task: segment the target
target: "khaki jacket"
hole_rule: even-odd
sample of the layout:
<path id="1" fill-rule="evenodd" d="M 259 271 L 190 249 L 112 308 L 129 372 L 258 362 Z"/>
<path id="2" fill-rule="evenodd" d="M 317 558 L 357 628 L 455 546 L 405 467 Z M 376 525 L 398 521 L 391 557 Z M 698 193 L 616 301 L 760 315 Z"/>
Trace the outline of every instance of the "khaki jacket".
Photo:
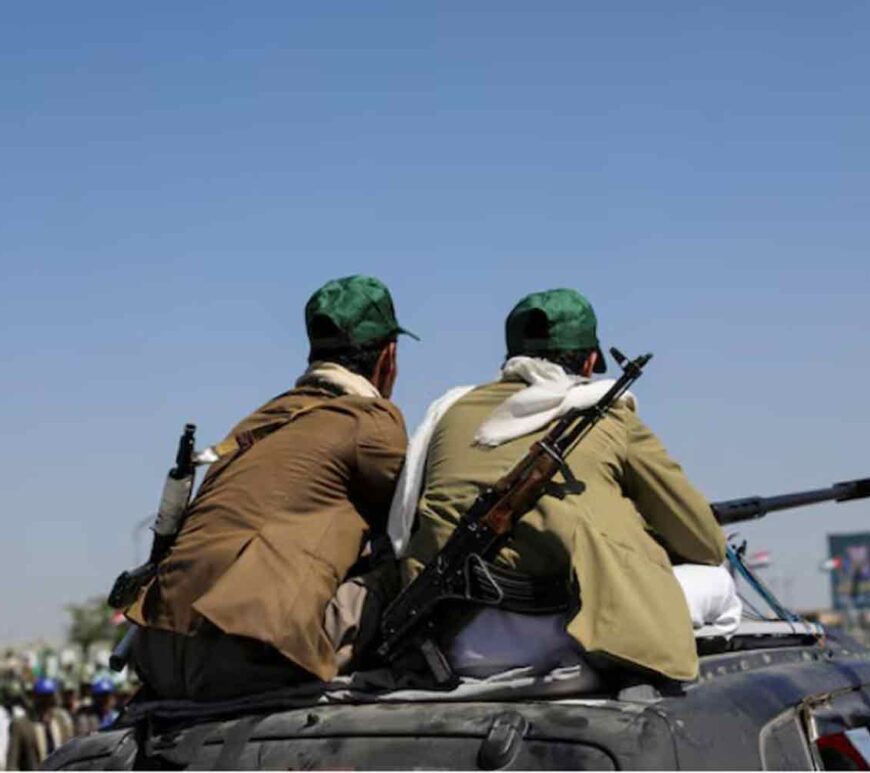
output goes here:
<path id="1" fill-rule="evenodd" d="M 580 587 L 581 609 L 568 625 L 568 631 L 589 653 L 602 653 L 683 681 L 697 677 L 698 664 L 692 627 L 685 599 L 673 573 L 671 561 L 719 565 L 724 559 L 724 537 L 704 497 L 693 487 L 650 430 L 627 407 L 620 405 L 595 427 L 567 458 L 575 480 L 571 483 L 558 473 L 547 492 L 517 526 L 513 539 L 499 554 L 498 562 L 534 576 L 575 575 Z M 544 432 L 516 439 L 493 449 L 473 446 L 475 430 L 504 399 L 525 386 L 516 382 L 497 382 L 477 388 L 454 404 L 437 425 L 429 449 L 424 489 L 418 508 L 418 528 L 412 537 L 403 571 L 406 582 L 443 546 L 458 521 L 481 490 L 503 475 Z"/>
<path id="2" fill-rule="evenodd" d="M 72 739 L 74 733 L 72 720 L 68 712 L 58 706 L 47 712 L 40 721 L 33 720 L 28 717 L 21 717 L 13 719 L 9 727 L 9 744 L 7 749 L 6 770 L 38 770 L 45 759 L 55 750 Z"/>
<path id="3" fill-rule="evenodd" d="M 35 723 L 27 717 L 20 717 L 12 720 L 9 729 L 7 756 L 5 762 L 6 770 L 14 771 L 37 770 L 45 757 L 45 749 L 41 750 Z"/>
<path id="4" fill-rule="evenodd" d="M 275 398 L 238 424 L 232 434 L 250 430 L 302 410 L 292 422 L 256 442 L 248 451 L 213 464 L 191 506 L 180 535 L 156 577 L 126 614 L 135 623 L 185 634 L 194 634 L 203 617 L 228 634 L 250 637 L 272 645 L 288 658 L 324 681 L 336 674 L 334 646 L 323 629 L 324 613 L 337 588 L 357 560 L 373 525 L 382 530 L 406 447 L 405 425 L 397 408 L 387 400 L 345 395 L 337 397 L 316 389 L 302 387 Z"/>

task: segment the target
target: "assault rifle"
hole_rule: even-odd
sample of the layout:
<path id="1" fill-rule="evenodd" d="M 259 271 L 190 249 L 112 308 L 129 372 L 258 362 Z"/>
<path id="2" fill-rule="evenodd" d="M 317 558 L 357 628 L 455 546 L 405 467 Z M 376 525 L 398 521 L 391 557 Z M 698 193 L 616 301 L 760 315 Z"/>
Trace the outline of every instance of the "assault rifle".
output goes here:
<path id="1" fill-rule="evenodd" d="M 175 465 L 167 475 L 156 518 L 152 527 L 154 536 L 148 561 L 132 570 L 123 572 L 118 576 L 108 597 L 109 605 L 117 609 L 129 606 L 136 598 L 142 586 L 156 574 L 157 566 L 168 553 L 181 526 L 184 513 L 190 498 L 195 470 L 194 449 L 195 425 L 186 424 L 179 442 Z"/>
<path id="2" fill-rule="evenodd" d="M 131 570 L 122 572 L 116 579 L 108 598 L 108 604 L 115 609 L 124 609 L 135 601 L 142 587 L 156 575 L 158 566 L 167 555 L 181 527 L 193 486 L 195 471 L 194 447 L 196 426 L 192 424 L 186 424 L 178 445 L 175 465 L 167 475 L 153 528 L 154 536 L 148 560 L 143 564 Z M 131 624 L 123 638 L 114 649 L 110 657 L 110 668 L 118 672 L 126 665 L 138 628 Z"/>
<path id="3" fill-rule="evenodd" d="M 482 562 L 495 556 L 510 536 L 515 526 L 533 507 L 557 472 L 568 469 L 564 459 L 640 376 L 653 355 L 647 354 L 630 361 L 616 349 L 610 349 L 612 355 L 624 372 L 597 404 L 588 409 L 574 409 L 565 414 L 544 438 L 534 443 L 526 455 L 505 475 L 490 488 L 480 494 L 438 554 L 386 609 L 382 622 L 382 642 L 377 652 L 391 662 L 410 649 L 417 648 L 421 651 L 438 682 L 448 682 L 452 677 L 449 667 L 434 642 L 436 607 L 446 599 L 467 599 L 469 573 Z"/>

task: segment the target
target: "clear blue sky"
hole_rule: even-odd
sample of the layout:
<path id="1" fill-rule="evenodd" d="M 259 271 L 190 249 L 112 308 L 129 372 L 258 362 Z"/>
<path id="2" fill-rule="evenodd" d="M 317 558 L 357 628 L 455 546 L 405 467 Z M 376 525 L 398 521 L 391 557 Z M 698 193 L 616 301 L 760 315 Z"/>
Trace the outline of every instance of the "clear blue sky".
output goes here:
<path id="1" fill-rule="evenodd" d="M 203 442 L 219 438 L 241 416 L 291 383 L 304 363 L 302 307 L 310 292 L 328 278 L 361 272 L 379 276 L 393 288 L 401 321 L 425 340 L 402 342 L 397 401 L 413 426 L 430 400 L 452 385 L 490 379 L 503 356 L 502 319 L 521 294 L 560 285 L 579 288 L 594 300 L 607 344 L 658 355 L 638 389 L 642 414 L 710 499 L 789 490 L 867 474 L 870 200 L 870 55 L 867 2 L 499 2 L 470 3 L 102 2 L 7 5 L 0 28 L 0 108 L 2 437 L 0 472 L 4 537 L 0 546 L 0 642 L 61 634 L 63 604 L 106 591 L 116 573 L 133 561 L 132 525 L 154 510 L 182 423 L 195 420 Z M 828 589 L 815 566 L 825 553 L 825 533 L 870 527 L 870 505 L 858 503 L 780 515 L 746 531 L 755 548 L 770 548 L 797 604 L 825 604 Z"/>

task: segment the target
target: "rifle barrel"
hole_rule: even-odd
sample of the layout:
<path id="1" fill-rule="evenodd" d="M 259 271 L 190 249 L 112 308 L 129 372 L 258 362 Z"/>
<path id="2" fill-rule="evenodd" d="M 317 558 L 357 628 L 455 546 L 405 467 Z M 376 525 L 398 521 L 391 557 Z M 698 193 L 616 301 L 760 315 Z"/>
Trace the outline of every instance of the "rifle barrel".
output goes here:
<path id="1" fill-rule="evenodd" d="M 870 497 L 870 478 L 837 483 L 829 487 L 769 497 L 750 497 L 713 503 L 711 507 L 719 523 L 723 525 L 759 518 L 771 512 L 789 509 L 830 501 L 839 502 Z"/>

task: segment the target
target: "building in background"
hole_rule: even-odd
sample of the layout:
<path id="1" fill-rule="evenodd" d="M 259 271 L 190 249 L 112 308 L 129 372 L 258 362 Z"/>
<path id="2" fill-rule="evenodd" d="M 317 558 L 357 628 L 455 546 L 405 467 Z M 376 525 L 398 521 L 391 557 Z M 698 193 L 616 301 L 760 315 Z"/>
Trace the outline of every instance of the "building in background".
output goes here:
<path id="1" fill-rule="evenodd" d="M 825 563 L 830 569 L 832 602 L 831 607 L 836 610 L 870 610 L 870 531 L 856 533 L 828 535 L 829 561 Z"/>

